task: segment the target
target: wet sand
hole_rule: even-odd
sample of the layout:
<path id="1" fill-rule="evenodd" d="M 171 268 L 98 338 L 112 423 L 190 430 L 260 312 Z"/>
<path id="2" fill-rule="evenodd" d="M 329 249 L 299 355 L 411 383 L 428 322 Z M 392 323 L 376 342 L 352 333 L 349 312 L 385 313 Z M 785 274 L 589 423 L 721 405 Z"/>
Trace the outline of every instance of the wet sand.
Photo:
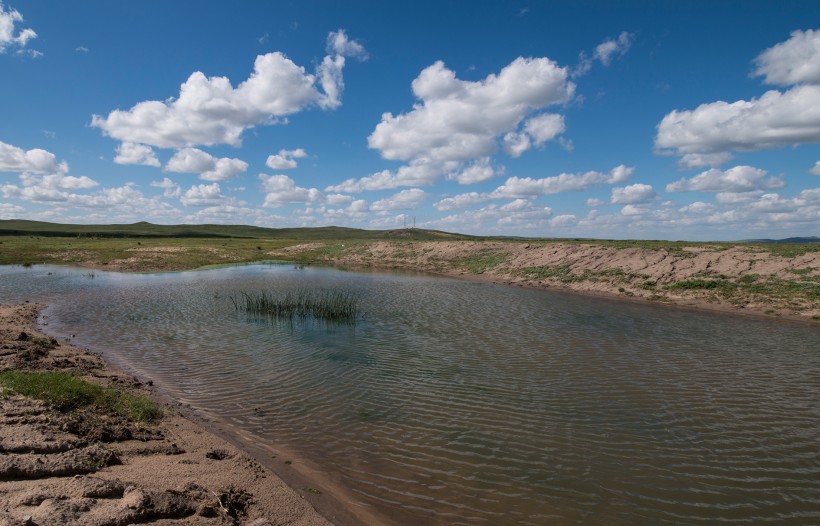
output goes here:
<path id="1" fill-rule="evenodd" d="M 311 493 L 309 488 L 295 490 L 254 458 L 165 403 L 161 420 L 154 424 L 143 424 L 110 415 L 62 413 L 37 401 L 6 391 L 0 394 L 0 526 L 78 524 L 86 525 L 171 524 L 214 525 L 218 524 L 319 526 L 331 524 L 309 502 L 323 497 Z M 93 382 L 135 393 L 158 397 L 149 385 L 106 364 L 100 357 L 64 342 L 56 341 L 34 329 L 40 305 L 0 305 L 0 370 L 45 371 L 68 371 Z M 324 502 L 325 512 L 335 523 L 350 523 L 344 510 L 333 511 L 334 503 Z"/>

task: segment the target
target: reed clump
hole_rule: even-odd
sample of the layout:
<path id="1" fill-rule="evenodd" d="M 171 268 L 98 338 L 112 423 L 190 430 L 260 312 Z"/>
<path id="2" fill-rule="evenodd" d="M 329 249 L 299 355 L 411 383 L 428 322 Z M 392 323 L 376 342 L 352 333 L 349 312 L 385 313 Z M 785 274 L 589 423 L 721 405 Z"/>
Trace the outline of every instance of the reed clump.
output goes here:
<path id="1" fill-rule="evenodd" d="M 331 290 L 311 290 L 303 289 L 281 293 L 262 292 L 253 294 L 243 292 L 236 296 L 229 296 L 236 310 L 255 315 L 263 315 L 282 320 L 306 320 L 311 319 L 325 321 L 355 324 L 359 316 L 359 299 L 349 291 Z"/>

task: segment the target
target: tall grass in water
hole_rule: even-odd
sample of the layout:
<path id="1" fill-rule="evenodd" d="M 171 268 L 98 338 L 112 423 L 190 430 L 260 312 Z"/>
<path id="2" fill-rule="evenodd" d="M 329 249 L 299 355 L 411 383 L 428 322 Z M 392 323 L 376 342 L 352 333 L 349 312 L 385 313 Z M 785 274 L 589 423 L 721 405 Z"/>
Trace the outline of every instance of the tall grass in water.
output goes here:
<path id="1" fill-rule="evenodd" d="M 264 315 L 283 320 L 306 320 L 310 319 L 351 324 L 355 324 L 358 317 L 358 299 L 352 293 L 344 291 L 328 290 L 311 291 L 302 289 L 294 292 L 289 291 L 282 294 L 266 293 L 250 294 L 243 292 L 238 296 L 230 298 L 236 310 L 256 315 Z"/>

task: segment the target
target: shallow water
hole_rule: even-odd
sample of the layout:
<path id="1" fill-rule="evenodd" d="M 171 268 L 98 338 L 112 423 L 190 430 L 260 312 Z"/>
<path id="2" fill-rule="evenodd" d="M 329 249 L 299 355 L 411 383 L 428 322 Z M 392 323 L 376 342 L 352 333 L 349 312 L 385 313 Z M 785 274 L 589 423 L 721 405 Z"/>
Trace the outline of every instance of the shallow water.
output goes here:
<path id="1" fill-rule="evenodd" d="M 139 372 L 175 398 L 232 425 L 255 442 L 282 444 L 332 474 L 365 506 L 401 524 L 657 524 L 737 522 L 820 523 L 820 331 L 815 327 L 738 318 L 407 274 L 365 273 L 276 265 L 255 265 L 191 272 L 155 274 L 104 273 L 58 267 L 0 267 L 0 301 L 48 301 L 44 319 L 47 331 L 103 353 L 108 359 Z M 356 289 L 366 316 L 355 327 L 272 323 L 236 313 L 228 296 L 241 292 L 304 287 Z"/>

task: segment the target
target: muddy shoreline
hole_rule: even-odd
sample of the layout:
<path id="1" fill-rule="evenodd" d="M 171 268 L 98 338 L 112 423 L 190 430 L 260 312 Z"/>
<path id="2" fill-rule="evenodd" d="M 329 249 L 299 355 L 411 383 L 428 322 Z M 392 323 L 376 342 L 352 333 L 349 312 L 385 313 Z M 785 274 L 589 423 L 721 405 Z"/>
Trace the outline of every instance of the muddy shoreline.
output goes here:
<path id="1" fill-rule="evenodd" d="M 360 524 L 334 499 L 310 493 L 306 478 L 285 481 L 228 436 L 192 413 L 186 414 L 155 390 L 146 379 L 139 379 L 105 362 L 101 357 L 63 341 L 57 341 L 35 328 L 41 304 L 0 305 L 0 371 L 68 372 L 96 384 L 165 401 L 162 419 L 155 423 L 141 423 L 103 413 L 64 412 L 2 387 L 0 423 L 0 526 L 69 524 L 96 525 L 154 524 L 235 525 L 262 526 L 284 524 L 315 526 L 334 524 Z M 323 516 L 312 505 L 319 501 Z"/>

